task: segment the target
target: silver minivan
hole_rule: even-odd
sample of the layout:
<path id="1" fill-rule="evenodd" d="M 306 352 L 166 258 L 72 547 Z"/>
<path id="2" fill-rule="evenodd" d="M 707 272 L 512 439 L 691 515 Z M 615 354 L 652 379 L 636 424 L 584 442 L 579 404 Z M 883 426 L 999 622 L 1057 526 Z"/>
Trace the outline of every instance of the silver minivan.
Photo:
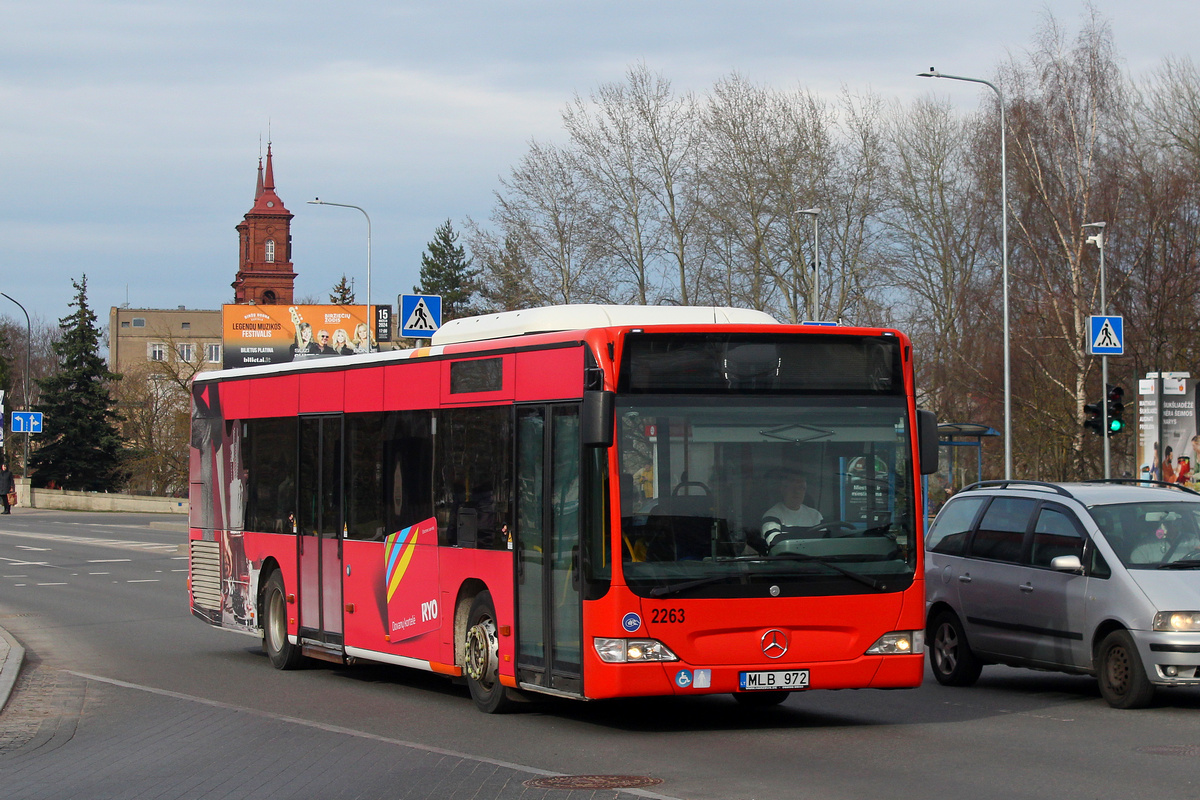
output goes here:
<path id="1" fill-rule="evenodd" d="M 955 495 L 942 507 L 926 538 L 927 638 L 933 672 L 940 684 L 962 686 L 975 683 L 984 665 L 996 663 L 1097 676 L 1103 698 L 1114 708 L 1136 708 L 1149 704 L 1157 686 L 1200 686 L 1200 494 L 1176 485 L 1113 481 L 1057 484 L 1017 480 L 975 483 Z"/>

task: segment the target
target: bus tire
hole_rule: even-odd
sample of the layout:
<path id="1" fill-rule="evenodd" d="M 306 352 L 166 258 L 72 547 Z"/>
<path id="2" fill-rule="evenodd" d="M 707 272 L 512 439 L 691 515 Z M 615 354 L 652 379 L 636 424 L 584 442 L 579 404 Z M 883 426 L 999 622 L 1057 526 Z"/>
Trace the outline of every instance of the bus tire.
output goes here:
<path id="1" fill-rule="evenodd" d="M 1097 653 L 1097 675 L 1102 696 L 1111 707 L 1121 709 L 1142 708 L 1150 704 L 1156 689 L 1149 681 L 1136 646 L 1130 634 L 1124 630 L 1115 630 L 1107 635 L 1100 643 Z"/>
<path id="2" fill-rule="evenodd" d="M 499 663 L 496 615 L 490 592 L 484 590 L 473 599 L 468 616 L 464 647 L 464 671 L 470 692 L 477 708 L 485 713 L 503 713 L 511 709 L 512 703 L 504 685 L 500 683 L 498 671 Z"/>
<path id="3" fill-rule="evenodd" d="M 301 664 L 302 656 L 300 648 L 289 641 L 287 631 L 287 602 L 284 583 L 279 571 L 273 571 L 264 588 L 262 605 L 263 633 L 263 646 L 273 666 L 278 669 L 285 670 L 295 669 Z"/>
<path id="4" fill-rule="evenodd" d="M 734 699 L 743 706 L 749 708 L 768 708 L 783 703 L 792 692 L 788 691 L 771 691 L 736 692 L 732 694 Z"/>
<path id="5" fill-rule="evenodd" d="M 929 627 L 931 645 L 929 649 L 931 667 L 936 679 L 940 684 L 950 686 L 971 686 L 979 679 L 983 664 L 971 650 L 961 623 L 957 616 L 951 611 L 943 610 L 934 618 Z"/>

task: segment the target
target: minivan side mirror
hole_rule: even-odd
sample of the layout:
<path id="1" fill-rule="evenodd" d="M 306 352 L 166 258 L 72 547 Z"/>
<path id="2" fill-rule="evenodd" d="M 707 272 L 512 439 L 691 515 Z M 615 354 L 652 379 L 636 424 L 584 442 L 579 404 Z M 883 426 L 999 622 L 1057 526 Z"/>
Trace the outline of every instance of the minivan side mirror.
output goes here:
<path id="1" fill-rule="evenodd" d="M 1078 556 L 1073 555 L 1064 555 L 1053 558 L 1050 563 L 1051 568 L 1056 571 L 1069 572 L 1082 572 L 1083 566 Z"/>

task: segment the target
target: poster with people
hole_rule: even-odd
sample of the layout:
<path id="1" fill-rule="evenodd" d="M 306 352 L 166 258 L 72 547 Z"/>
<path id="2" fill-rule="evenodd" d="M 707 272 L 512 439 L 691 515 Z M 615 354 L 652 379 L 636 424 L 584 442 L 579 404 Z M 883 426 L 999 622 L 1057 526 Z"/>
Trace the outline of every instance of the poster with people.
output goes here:
<path id="1" fill-rule="evenodd" d="M 331 305 L 238 305 L 223 305 L 223 368 L 227 369 L 264 364 L 274 364 L 320 358 L 368 353 L 378 349 L 372 322 L 374 315 L 370 312 L 376 307 Z"/>
<path id="2" fill-rule="evenodd" d="M 1165 377 L 1160 388 L 1158 375 L 1153 374 L 1139 382 L 1138 405 L 1138 478 L 1180 484 L 1197 489 L 1196 469 L 1200 462 L 1200 431 L 1197 424 L 1197 391 L 1200 387 L 1200 381 L 1178 375 Z"/>

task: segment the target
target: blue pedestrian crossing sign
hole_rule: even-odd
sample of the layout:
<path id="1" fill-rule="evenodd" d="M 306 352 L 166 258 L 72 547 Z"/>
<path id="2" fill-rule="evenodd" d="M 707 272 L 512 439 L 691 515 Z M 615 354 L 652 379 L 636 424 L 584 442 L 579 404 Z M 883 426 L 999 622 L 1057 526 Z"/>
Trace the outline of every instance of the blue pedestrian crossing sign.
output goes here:
<path id="1" fill-rule="evenodd" d="M 400 298 L 401 335 L 407 337 L 428 338 L 441 327 L 442 313 L 442 297 L 435 295 L 404 294 Z"/>
<path id="2" fill-rule="evenodd" d="M 41 433 L 43 425 L 43 413 L 27 411 L 23 412 L 14 411 L 11 415 L 11 433 Z"/>
<path id="3" fill-rule="evenodd" d="M 1123 323 L 1123 316 L 1114 316 L 1094 315 L 1090 318 L 1089 333 L 1089 352 L 1093 355 L 1123 355 L 1124 348 Z"/>

